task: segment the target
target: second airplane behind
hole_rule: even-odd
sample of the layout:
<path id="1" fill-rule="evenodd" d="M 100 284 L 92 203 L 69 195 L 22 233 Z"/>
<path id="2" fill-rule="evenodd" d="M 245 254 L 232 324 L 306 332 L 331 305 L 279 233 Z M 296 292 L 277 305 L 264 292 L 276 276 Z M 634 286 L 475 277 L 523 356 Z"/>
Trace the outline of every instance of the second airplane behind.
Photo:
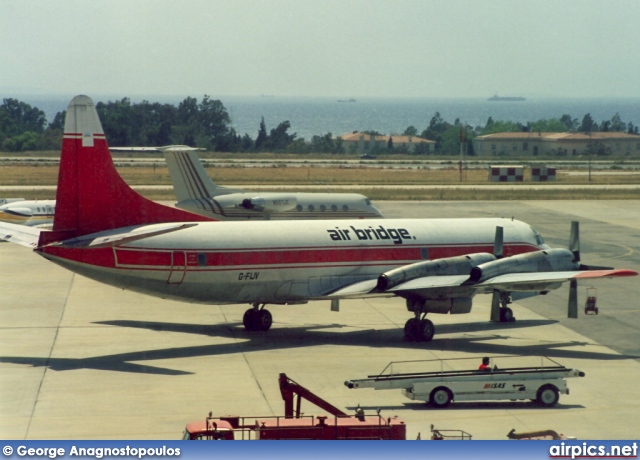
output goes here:
<path id="1" fill-rule="evenodd" d="M 237 190 L 216 185 L 209 177 L 195 150 L 186 146 L 171 146 L 158 149 L 164 152 L 177 200 L 176 207 L 217 220 L 266 220 L 382 218 L 382 215 L 366 196 L 353 193 L 257 192 Z"/>

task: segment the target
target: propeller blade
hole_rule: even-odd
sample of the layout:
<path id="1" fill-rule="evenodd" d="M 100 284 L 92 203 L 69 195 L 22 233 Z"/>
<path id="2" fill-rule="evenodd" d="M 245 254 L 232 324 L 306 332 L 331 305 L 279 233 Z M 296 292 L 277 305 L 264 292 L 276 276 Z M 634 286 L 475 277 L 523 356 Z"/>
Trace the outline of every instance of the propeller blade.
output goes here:
<path id="1" fill-rule="evenodd" d="M 579 222 L 573 220 L 571 224 L 571 229 L 569 245 L 569 249 L 574 255 L 574 262 L 580 262 L 580 249 L 579 226 Z"/>
<path id="2" fill-rule="evenodd" d="M 504 257 L 503 244 L 503 236 L 504 230 L 502 226 L 497 226 L 495 236 L 493 253 L 496 259 L 500 259 Z"/>
<path id="3" fill-rule="evenodd" d="M 570 281 L 569 299 L 568 304 L 568 318 L 574 318 L 574 319 L 578 318 L 578 308 L 577 295 L 578 297 L 577 288 L 577 281 L 574 279 Z"/>
<path id="4" fill-rule="evenodd" d="M 494 290 L 493 292 L 491 308 L 490 317 L 490 322 L 500 322 L 500 290 Z"/>

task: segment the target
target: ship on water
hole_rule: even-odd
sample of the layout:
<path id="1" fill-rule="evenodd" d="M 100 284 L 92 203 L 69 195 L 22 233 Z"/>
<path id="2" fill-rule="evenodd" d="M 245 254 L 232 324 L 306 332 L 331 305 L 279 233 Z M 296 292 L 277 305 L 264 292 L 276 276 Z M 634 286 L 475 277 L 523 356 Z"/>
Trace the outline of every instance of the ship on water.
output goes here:
<path id="1" fill-rule="evenodd" d="M 488 101 L 525 101 L 525 97 L 513 96 L 499 96 L 496 92 L 492 97 L 488 98 Z"/>
<path id="2" fill-rule="evenodd" d="M 336 102 L 348 102 L 352 103 L 356 102 L 356 99 L 351 98 L 349 99 L 341 99 Z"/>

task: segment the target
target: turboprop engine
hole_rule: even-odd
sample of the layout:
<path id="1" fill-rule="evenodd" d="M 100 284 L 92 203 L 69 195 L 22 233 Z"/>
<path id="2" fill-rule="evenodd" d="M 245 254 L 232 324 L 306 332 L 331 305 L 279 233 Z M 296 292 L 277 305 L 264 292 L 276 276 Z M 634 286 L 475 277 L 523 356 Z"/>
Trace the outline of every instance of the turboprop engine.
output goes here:
<path id="1" fill-rule="evenodd" d="M 297 198 L 293 195 L 289 196 L 285 195 L 277 194 L 277 196 L 269 197 L 268 194 L 263 196 L 253 196 L 244 194 L 238 194 L 220 195 L 215 198 L 218 203 L 224 208 L 233 207 L 241 207 L 245 209 L 260 212 L 270 213 L 287 211 L 295 209 L 297 203 Z"/>
<path id="2" fill-rule="evenodd" d="M 461 256 L 425 261 L 403 266 L 384 273 L 378 277 L 377 289 L 381 291 L 387 290 L 405 282 L 415 279 L 428 276 L 461 275 L 468 275 L 472 269 L 481 264 L 490 263 L 490 261 L 495 261 L 496 257 L 492 254 L 488 253 L 477 253 Z"/>
<path id="3" fill-rule="evenodd" d="M 575 255 L 572 251 L 565 249 L 550 249 L 546 250 L 522 254 L 483 263 L 471 269 L 469 283 L 477 283 L 482 282 L 500 275 L 512 273 L 524 273 L 547 272 L 570 271 L 582 269 L 579 262 L 575 260 Z"/>

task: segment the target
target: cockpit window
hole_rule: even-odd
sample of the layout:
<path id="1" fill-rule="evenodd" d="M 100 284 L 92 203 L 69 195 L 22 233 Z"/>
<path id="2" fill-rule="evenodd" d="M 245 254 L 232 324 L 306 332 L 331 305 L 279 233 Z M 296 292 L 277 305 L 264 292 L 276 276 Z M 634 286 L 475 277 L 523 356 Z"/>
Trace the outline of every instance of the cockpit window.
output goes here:
<path id="1" fill-rule="evenodd" d="M 543 238 L 540 234 L 535 228 L 531 227 L 531 230 L 534 235 L 536 242 L 537 245 L 540 246 L 545 245 L 545 242 Z"/>

